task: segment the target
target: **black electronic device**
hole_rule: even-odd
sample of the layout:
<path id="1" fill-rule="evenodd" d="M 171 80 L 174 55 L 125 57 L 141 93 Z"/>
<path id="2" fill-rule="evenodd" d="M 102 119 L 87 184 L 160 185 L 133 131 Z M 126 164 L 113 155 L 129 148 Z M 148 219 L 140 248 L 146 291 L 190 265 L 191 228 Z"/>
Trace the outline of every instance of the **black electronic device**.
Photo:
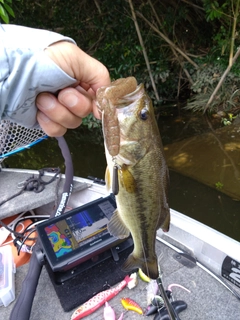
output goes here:
<path id="1" fill-rule="evenodd" d="M 72 210 L 58 217 L 52 218 L 43 222 L 37 226 L 37 230 L 43 251 L 48 262 L 53 272 L 65 272 L 115 246 L 119 243 L 123 241 L 111 235 L 110 234 L 107 229 L 107 224 L 116 208 L 116 204 L 114 196 L 112 194 L 106 197 L 101 198 L 82 206 Z"/>

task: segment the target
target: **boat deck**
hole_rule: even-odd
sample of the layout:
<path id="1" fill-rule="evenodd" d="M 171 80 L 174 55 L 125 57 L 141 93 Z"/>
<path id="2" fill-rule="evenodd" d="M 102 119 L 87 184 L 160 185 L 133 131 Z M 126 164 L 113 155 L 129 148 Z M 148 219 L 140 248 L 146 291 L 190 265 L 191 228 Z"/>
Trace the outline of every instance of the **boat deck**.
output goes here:
<path id="1" fill-rule="evenodd" d="M 190 293 L 180 288 L 176 287 L 172 288 L 173 296 L 175 300 L 182 300 L 186 302 L 188 306 L 186 310 L 182 311 L 179 316 L 181 320 L 204 320 L 209 319 L 220 320 L 235 320 L 240 319 L 240 301 L 229 291 L 221 284 L 210 275 L 195 264 L 189 262 L 187 267 L 181 263 L 175 251 L 157 240 L 157 254 L 162 256 L 161 263 L 161 269 L 163 273 L 163 284 L 165 289 L 172 284 L 179 284 L 190 290 Z M 64 312 L 54 288 L 45 267 L 43 267 L 33 304 L 30 320 L 44 320 L 53 319 L 70 320 L 71 316 L 74 311 Z M 109 302 L 116 312 L 117 320 L 122 312 L 124 312 L 124 320 L 129 319 L 133 320 L 142 319 L 142 316 L 132 311 L 126 311 L 121 304 L 121 298 L 126 297 L 131 298 L 137 302 L 144 310 L 147 306 L 147 283 L 139 279 L 138 285 L 130 291 L 127 287 Z M 83 179 L 80 183 L 80 189 L 84 189 L 79 193 L 73 193 L 70 200 L 70 204 L 73 208 L 80 205 L 79 200 L 82 204 L 105 195 L 101 187 L 96 185 L 94 188 L 86 188 L 87 185 Z M 51 194 L 51 199 L 47 199 L 41 193 L 41 197 L 44 202 L 38 203 L 38 198 L 29 193 L 30 198 L 36 200 L 31 204 L 31 208 L 22 209 L 22 195 L 20 200 L 16 198 L 15 204 L 11 205 L 8 203 L 8 209 L 4 214 L 0 215 L 0 219 L 8 215 L 12 215 L 23 210 L 27 210 L 36 208 L 40 205 L 46 215 L 46 206 L 43 204 L 51 201 L 54 203 L 56 188 L 55 184 L 52 184 L 54 190 Z M 0 172 L 0 177 L 4 183 L 3 192 L 11 189 L 14 194 L 17 190 L 17 183 L 24 180 L 21 174 L 22 172 L 10 174 L 9 183 L 14 181 L 15 189 L 8 187 L 8 181 L 5 180 L 8 170 Z M 28 268 L 28 264 L 18 268 L 15 276 L 16 300 L 19 295 L 22 283 L 26 275 Z M 239 252 L 237 243 L 231 242 L 224 240 L 229 248 L 229 254 L 238 261 Z M 10 314 L 15 302 L 6 307 L 0 307 L 0 319 L 9 319 Z M 90 320 L 103 320 L 103 306 L 100 309 L 84 318 Z M 193 231 L 193 235 L 197 232 L 204 233 L 198 224 Z M 187 240 L 189 247 L 197 240 L 192 237 Z M 50 197 L 49 184 L 46 187 L 46 196 Z M 231 285 L 240 295 L 240 288 Z M 178 223 L 170 228 L 174 232 Z M 91 289 L 93 294 L 95 291 L 94 285 Z M 173 213 L 172 223 L 176 216 Z M 24 202 L 29 205 L 29 199 Z M 66 291 L 66 297 L 70 293 Z M 152 320 L 155 316 L 149 316 Z M 1 210 L 5 209 L 3 204 Z M 183 222 L 187 224 L 186 218 Z M 78 198 L 81 192 L 81 199 Z M 9 209 L 13 209 L 10 214 Z M 219 239 L 215 234 L 215 239 Z M 190 224 L 189 231 L 192 225 Z"/>
<path id="2" fill-rule="evenodd" d="M 20 195 L 13 198 L 2 205 L 1 204 L 0 216 L 0 220 L 17 214 L 21 212 L 32 210 L 44 205 L 58 200 L 62 192 L 64 183 L 63 177 L 60 181 L 56 179 L 49 184 L 46 184 L 41 192 L 37 193 L 33 191 L 25 191 Z M 33 177 L 33 174 L 28 172 L 27 170 L 18 170 L 16 168 L 14 173 L 8 169 L 4 169 L 0 171 L 0 187 L 1 201 L 6 200 L 15 195 L 20 191 L 23 185 L 28 179 Z M 75 180 L 73 188 L 73 192 L 86 189 L 88 187 L 86 183 L 76 182 Z M 44 176 L 40 178 L 45 182 L 49 182 L 53 174 L 45 172 Z M 33 171 L 34 175 L 34 178 L 38 178 L 38 171 Z"/>
<path id="3" fill-rule="evenodd" d="M 211 276 L 197 266 L 186 267 L 179 263 L 175 257 L 177 253 L 157 240 L 157 252 L 159 256 L 162 252 L 162 257 L 163 284 L 165 289 L 172 284 L 179 284 L 190 290 L 190 293 L 180 288 L 176 287 L 172 287 L 173 296 L 175 300 L 184 300 L 188 306 L 186 310 L 182 311 L 179 315 L 181 320 L 203 320 L 207 319 L 222 320 L 233 320 L 240 319 L 240 301 L 230 292 Z M 43 268 L 32 309 L 31 320 L 39 320 L 54 319 L 69 320 L 74 310 L 69 312 L 64 312 L 61 306 L 45 268 Z M 134 299 L 144 309 L 147 305 L 146 299 L 147 295 L 146 287 L 147 283 L 139 279 L 139 283 L 134 289 L 130 290 L 127 287 L 108 303 L 114 308 L 118 320 L 121 313 L 124 312 L 124 319 L 129 319 L 133 320 L 142 319 L 142 316 L 132 311 L 127 311 L 121 306 L 120 298 L 127 297 Z M 17 269 L 16 278 L 16 298 L 20 291 L 21 285 L 27 271 L 28 264 Z M 1 307 L 0 311 L 1 319 L 8 319 L 14 303 L 6 307 Z M 90 320 L 103 319 L 103 306 L 100 309 L 84 318 Z M 149 316 L 152 320 L 155 316 Z"/>

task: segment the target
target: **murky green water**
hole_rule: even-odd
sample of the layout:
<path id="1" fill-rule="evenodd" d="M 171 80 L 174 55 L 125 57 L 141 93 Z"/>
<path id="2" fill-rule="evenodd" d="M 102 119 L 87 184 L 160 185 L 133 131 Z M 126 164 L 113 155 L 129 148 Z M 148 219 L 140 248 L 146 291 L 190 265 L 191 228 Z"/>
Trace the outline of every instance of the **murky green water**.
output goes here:
<path id="1" fill-rule="evenodd" d="M 186 177 L 176 172 L 170 171 L 170 187 L 169 194 L 170 206 L 174 209 L 179 211 L 206 224 L 235 239 L 240 241 L 240 202 L 232 199 L 216 189 L 207 186 L 192 179 Z M 106 164 L 103 145 L 98 145 L 91 142 L 82 141 L 75 133 L 70 132 L 66 137 L 73 158 L 74 170 L 75 175 L 85 177 L 92 176 L 104 179 Z M 43 167 L 54 167 L 59 166 L 64 173 L 64 164 L 62 156 L 56 140 L 54 139 L 49 139 L 42 142 L 30 149 L 10 157 L 5 162 L 11 167 L 35 169 L 39 169 Z M 189 118 L 175 117 L 161 120 L 159 124 L 164 144 L 168 144 L 174 141 L 206 131 L 205 122 L 201 124 L 201 120 L 194 118 L 190 121 Z"/>

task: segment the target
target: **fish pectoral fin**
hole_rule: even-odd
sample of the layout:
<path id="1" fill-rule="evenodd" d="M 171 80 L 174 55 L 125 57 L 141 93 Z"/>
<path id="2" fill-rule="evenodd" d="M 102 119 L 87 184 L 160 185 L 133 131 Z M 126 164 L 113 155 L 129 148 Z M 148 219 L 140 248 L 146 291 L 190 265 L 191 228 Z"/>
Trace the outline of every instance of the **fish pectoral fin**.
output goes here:
<path id="1" fill-rule="evenodd" d="M 112 217 L 108 224 L 108 230 L 110 234 L 120 239 L 123 239 L 129 237 L 130 233 L 129 230 L 123 222 L 119 214 L 117 208 L 114 212 Z"/>
<path id="2" fill-rule="evenodd" d="M 132 174 L 128 169 L 128 167 L 127 165 L 123 165 L 119 171 L 120 172 L 119 177 L 121 186 L 129 193 L 134 193 L 136 190 L 137 185 L 135 180 Z"/>
<path id="3" fill-rule="evenodd" d="M 108 166 L 107 165 L 105 173 L 105 177 L 106 187 L 107 191 L 110 191 L 111 185 L 111 176 L 110 171 Z"/>

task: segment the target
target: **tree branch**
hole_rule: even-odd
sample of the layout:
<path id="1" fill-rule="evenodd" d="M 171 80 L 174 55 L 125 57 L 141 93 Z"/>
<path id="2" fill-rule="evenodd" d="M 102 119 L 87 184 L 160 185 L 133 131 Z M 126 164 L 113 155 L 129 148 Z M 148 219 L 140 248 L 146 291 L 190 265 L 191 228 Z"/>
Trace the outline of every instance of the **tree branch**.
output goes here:
<path id="1" fill-rule="evenodd" d="M 227 75 L 231 69 L 232 66 L 235 62 L 240 54 L 240 46 L 237 51 L 232 60 L 232 65 L 229 64 L 227 68 L 223 74 L 212 94 L 205 107 L 203 113 L 205 113 L 207 109 L 212 102 L 219 89 L 223 83 Z"/>
<path id="2" fill-rule="evenodd" d="M 99 13 L 99 14 L 103 13 L 101 11 L 101 8 L 97 0 L 94 0 L 96 6 Z"/>
<path id="3" fill-rule="evenodd" d="M 191 64 L 197 69 L 198 69 L 198 65 L 191 59 L 179 48 L 167 37 L 159 30 L 144 17 L 140 12 L 136 12 L 136 14 L 146 22 L 154 31 L 158 34 L 172 47 L 178 52 Z"/>
<path id="4" fill-rule="evenodd" d="M 232 31 L 230 47 L 229 61 L 229 65 L 232 66 L 233 63 L 232 59 L 233 61 L 234 44 L 236 36 L 236 31 L 237 21 L 239 13 L 239 4 L 240 0 L 237 0 L 235 13 L 233 8 L 233 22 Z"/>
<path id="5" fill-rule="evenodd" d="M 153 77 L 151 70 L 149 61 L 148 57 L 144 44 L 141 34 L 136 17 L 136 16 L 132 2 L 132 0 L 128 0 L 131 10 L 133 20 L 135 25 L 136 31 L 138 35 L 139 41 L 142 48 L 145 61 L 147 68 L 151 81 L 152 85 L 157 101 L 159 101 L 159 97 L 155 83 Z"/>
<path id="6" fill-rule="evenodd" d="M 179 57 L 175 49 L 171 46 L 170 47 L 177 60 L 184 72 L 187 77 L 190 84 L 193 84 L 193 81 L 189 73 L 184 66 L 184 64 Z M 151 8 L 158 23 L 159 27 L 161 27 L 164 31 L 162 24 L 156 11 L 153 5 L 151 0 L 148 0 L 148 2 Z M 164 32 L 164 33 L 166 37 L 166 32 Z M 178 91 L 179 93 L 179 90 Z"/>

